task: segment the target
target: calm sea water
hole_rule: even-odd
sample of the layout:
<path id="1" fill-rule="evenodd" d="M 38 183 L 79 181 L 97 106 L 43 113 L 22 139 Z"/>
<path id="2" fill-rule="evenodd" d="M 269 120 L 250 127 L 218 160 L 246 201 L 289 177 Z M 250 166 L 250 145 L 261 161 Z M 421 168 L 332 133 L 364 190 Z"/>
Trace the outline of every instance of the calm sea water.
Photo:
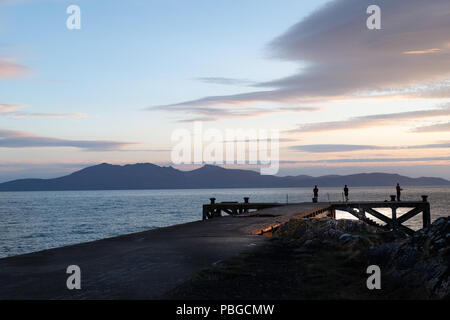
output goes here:
<path id="1" fill-rule="evenodd" d="M 243 196 L 249 196 L 251 202 L 286 202 L 287 195 L 289 203 L 311 201 L 312 191 L 308 188 L 274 188 L 272 189 L 223 189 L 201 190 L 163 190 L 89 191 L 37 192 L 0 192 L 0 257 L 5 257 L 94 240 L 188 222 L 202 220 L 201 205 L 209 202 L 209 197 L 216 197 L 218 201 L 242 201 Z M 403 191 L 402 200 L 421 200 L 420 195 L 427 194 L 431 203 L 432 220 L 449 215 L 450 197 L 450 187 L 408 187 Z M 389 199 L 389 195 L 394 193 L 393 188 L 372 187 L 370 188 L 351 188 L 350 193 L 350 200 L 382 200 Z M 320 188 L 320 201 L 342 201 L 342 188 Z M 417 229 L 421 227 L 421 216 L 417 216 L 409 222 L 409 226 Z M 351 218 L 351 215 L 338 212 L 338 218 Z"/>

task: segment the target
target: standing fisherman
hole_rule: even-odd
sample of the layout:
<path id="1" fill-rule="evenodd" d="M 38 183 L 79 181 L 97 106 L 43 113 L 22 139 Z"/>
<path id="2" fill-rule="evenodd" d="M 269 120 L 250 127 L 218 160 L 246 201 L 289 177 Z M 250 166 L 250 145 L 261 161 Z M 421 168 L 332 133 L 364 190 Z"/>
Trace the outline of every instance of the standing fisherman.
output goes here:
<path id="1" fill-rule="evenodd" d="M 401 191 L 403 190 L 400 186 L 398 182 L 396 188 L 397 197 L 397 201 L 401 201 L 400 199 L 401 195 Z"/>
<path id="2" fill-rule="evenodd" d="M 313 190 L 314 198 L 313 197 L 313 202 L 317 202 L 318 200 L 318 194 L 319 190 L 316 184 Z"/>
<path id="3" fill-rule="evenodd" d="M 348 202 L 349 198 L 349 189 L 347 185 L 345 185 L 344 188 L 345 201 Z"/>

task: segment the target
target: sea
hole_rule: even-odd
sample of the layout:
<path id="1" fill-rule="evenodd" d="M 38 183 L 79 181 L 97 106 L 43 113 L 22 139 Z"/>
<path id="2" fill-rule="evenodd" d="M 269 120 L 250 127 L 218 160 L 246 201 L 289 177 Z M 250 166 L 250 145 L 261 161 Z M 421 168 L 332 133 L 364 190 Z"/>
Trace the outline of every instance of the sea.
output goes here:
<path id="1" fill-rule="evenodd" d="M 200 189 L 178 190 L 138 190 L 92 191 L 0 192 L 0 258 L 90 241 L 200 220 L 202 219 L 202 205 L 208 203 L 210 197 L 215 197 L 217 202 L 226 201 L 243 201 L 243 197 L 249 197 L 251 202 L 278 202 L 283 203 L 312 202 L 312 188 L 263 188 L 261 189 Z M 421 201 L 421 195 L 429 195 L 432 221 L 449 215 L 450 199 L 450 186 L 430 186 L 428 187 L 403 187 L 402 200 Z M 350 189 L 350 201 L 380 201 L 389 200 L 389 195 L 396 193 L 394 187 L 360 187 Z M 343 201 L 342 188 L 319 188 L 319 202 Z M 404 224 L 414 229 L 420 229 L 422 224 L 421 214 Z M 337 211 L 337 218 L 354 219 L 350 214 Z M 387 210 L 384 214 L 389 215 L 391 211 Z M 407 211 L 399 211 L 398 216 Z"/>

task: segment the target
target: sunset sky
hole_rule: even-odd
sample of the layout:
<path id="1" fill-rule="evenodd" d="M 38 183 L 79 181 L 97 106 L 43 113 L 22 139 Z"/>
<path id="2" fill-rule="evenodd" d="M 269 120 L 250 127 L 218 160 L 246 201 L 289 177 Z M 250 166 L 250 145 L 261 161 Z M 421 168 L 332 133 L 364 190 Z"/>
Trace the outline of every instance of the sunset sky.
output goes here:
<path id="1" fill-rule="evenodd" d="M 192 130 L 194 121 L 201 121 L 204 127 L 223 130 L 235 128 L 276 129 L 280 131 L 280 175 L 310 174 L 315 175 L 369 172 L 394 172 L 414 177 L 423 176 L 450 177 L 450 0 L 337 0 L 333 1 L 279 0 L 246 0 L 238 1 L 200 0 L 138 0 L 118 1 L 0 0 L 0 182 L 25 177 L 56 177 L 90 165 L 106 162 L 116 164 L 150 162 L 161 165 L 171 165 L 172 133 L 181 128 Z M 81 30 L 68 30 L 66 7 L 76 3 L 81 9 Z M 373 3 L 381 8 L 381 30 L 368 30 L 366 8 Z"/>

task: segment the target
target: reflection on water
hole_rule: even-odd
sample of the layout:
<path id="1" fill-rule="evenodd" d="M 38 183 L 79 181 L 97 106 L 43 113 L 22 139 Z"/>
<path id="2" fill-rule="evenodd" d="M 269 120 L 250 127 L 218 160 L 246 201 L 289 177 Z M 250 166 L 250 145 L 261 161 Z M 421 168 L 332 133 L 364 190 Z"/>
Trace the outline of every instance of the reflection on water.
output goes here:
<path id="1" fill-rule="evenodd" d="M 201 219 L 201 205 L 209 202 L 209 197 L 216 197 L 218 201 L 242 201 L 243 196 L 249 196 L 251 202 L 290 202 L 310 202 L 312 197 L 312 191 L 308 188 L 280 188 L 278 189 L 222 189 L 200 190 L 153 190 L 95 191 L 33 192 L 0 192 L 0 257 L 9 256 L 114 236 L 193 221 Z M 432 221 L 441 216 L 447 216 L 450 203 L 450 187 L 408 187 L 403 191 L 402 200 L 420 201 L 422 194 L 430 195 Z M 394 188 L 376 187 L 350 189 L 350 200 L 380 201 L 389 199 L 389 195 L 394 193 Z M 319 201 L 342 201 L 342 188 L 320 188 Z M 421 214 L 404 224 L 416 229 L 421 227 Z M 354 218 L 350 214 L 337 212 L 337 218 Z M 390 210 L 384 210 L 385 214 L 390 215 Z"/>

